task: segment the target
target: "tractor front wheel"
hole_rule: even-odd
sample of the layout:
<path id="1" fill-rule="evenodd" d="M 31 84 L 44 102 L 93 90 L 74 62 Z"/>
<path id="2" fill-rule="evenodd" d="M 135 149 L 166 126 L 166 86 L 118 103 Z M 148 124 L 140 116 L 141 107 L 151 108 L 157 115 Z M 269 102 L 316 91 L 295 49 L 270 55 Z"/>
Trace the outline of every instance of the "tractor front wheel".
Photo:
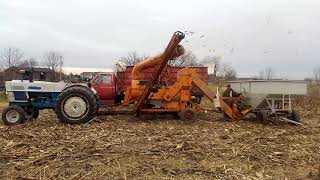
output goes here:
<path id="1" fill-rule="evenodd" d="M 97 104 L 96 99 L 94 94 L 89 88 L 82 86 L 72 86 L 66 89 L 60 94 L 56 103 L 55 111 L 57 115 L 61 122 L 69 124 L 77 124 L 89 122 L 91 120 L 95 117 L 97 109 Z"/>
<path id="2" fill-rule="evenodd" d="M 4 124 L 8 125 L 12 125 L 16 124 L 21 123 L 25 120 L 25 116 L 24 109 L 22 107 L 14 105 L 7 107 L 3 110 L 2 116 L 2 120 Z"/>

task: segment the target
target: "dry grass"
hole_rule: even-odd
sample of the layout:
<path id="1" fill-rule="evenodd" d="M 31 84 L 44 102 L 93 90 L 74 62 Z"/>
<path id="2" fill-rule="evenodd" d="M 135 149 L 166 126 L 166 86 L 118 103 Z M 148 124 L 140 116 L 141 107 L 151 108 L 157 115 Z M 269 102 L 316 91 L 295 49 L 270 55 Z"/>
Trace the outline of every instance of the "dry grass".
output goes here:
<path id="1" fill-rule="evenodd" d="M 217 88 L 220 94 L 221 94 L 225 91 L 226 87 L 226 84 L 215 84 L 209 83 L 208 88 L 209 86 L 209 90 L 210 88 L 213 92 L 217 92 Z"/>
<path id="2" fill-rule="evenodd" d="M 320 86 L 310 85 L 308 89 L 308 95 L 304 97 L 297 99 L 296 104 L 296 105 L 301 111 L 305 117 L 313 117 L 315 116 L 320 117 Z"/>
<path id="3" fill-rule="evenodd" d="M 0 94 L 0 107 L 3 107 L 7 105 L 7 97 L 5 92 L 3 91 L 1 91 Z"/>
<path id="4" fill-rule="evenodd" d="M 17 126 L 7 127 L 0 125 L 0 178 L 51 179 L 152 179 L 173 178 L 186 179 L 203 178 L 238 179 L 319 178 L 320 146 L 320 120 L 316 118 L 307 118 L 305 126 L 301 127 L 271 121 L 269 125 L 263 125 L 251 119 L 235 123 L 227 123 L 221 120 L 221 115 L 214 113 L 199 115 L 196 123 L 185 123 L 166 115 L 150 116 L 145 116 L 141 119 L 126 115 L 116 115 L 112 116 L 104 115 L 98 117 L 92 123 L 73 126 L 66 125 L 59 123 L 51 111 L 44 111 L 38 120 Z"/>
<path id="5" fill-rule="evenodd" d="M 192 123 L 183 122 L 167 115 L 145 116 L 138 118 L 128 115 L 100 115 L 92 123 L 73 126 L 66 125 L 59 123 L 52 111 L 42 111 L 38 120 L 15 126 L 7 127 L 0 124 L 0 179 L 167 179 L 171 178 L 180 179 L 320 179 L 320 116 L 316 112 L 319 102 L 313 93 L 299 101 L 298 106 L 303 112 L 304 126 L 295 126 L 271 120 L 269 124 L 261 124 L 249 116 L 244 121 L 228 123 L 222 120 L 221 114 L 211 113 L 198 115 L 196 122 Z M 310 105 L 311 101 L 316 104 Z"/>

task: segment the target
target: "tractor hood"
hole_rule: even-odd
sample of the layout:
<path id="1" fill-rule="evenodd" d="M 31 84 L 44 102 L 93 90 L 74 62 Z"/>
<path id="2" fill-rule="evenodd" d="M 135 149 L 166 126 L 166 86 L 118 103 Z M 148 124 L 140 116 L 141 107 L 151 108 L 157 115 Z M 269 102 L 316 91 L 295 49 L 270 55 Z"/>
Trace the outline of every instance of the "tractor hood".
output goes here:
<path id="1" fill-rule="evenodd" d="M 24 81 L 18 80 L 15 80 L 11 81 L 6 81 L 5 86 L 7 92 L 14 91 L 19 91 L 38 92 L 61 92 L 67 85 L 67 83 L 63 82 L 51 82 L 37 81 L 31 82 L 27 80 L 22 80 Z"/>

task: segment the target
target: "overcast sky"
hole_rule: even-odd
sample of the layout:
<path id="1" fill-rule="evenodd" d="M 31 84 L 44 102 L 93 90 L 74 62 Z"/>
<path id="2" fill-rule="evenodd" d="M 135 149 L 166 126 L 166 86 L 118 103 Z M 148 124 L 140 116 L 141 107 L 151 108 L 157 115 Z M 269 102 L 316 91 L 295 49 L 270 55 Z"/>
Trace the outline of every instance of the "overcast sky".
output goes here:
<path id="1" fill-rule="evenodd" d="M 113 64 L 119 57 L 124 56 L 130 51 L 136 51 L 141 54 L 151 55 L 162 52 L 175 30 L 196 32 L 191 36 L 187 36 L 182 43 L 186 48 L 194 53 L 200 59 L 206 56 L 221 56 L 223 62 L 230 63 L 237 71 L 240 77 L 251 76 L 268 66 L 274 69 L 278 77 L 293 79 L 302 79 L 307 76 L 312 76 L 312 71 L 315 66 L 320 66 L 320 0 L 314 0 L 182 0 L 118 0 L 112 1 L 79 0 L 0 0 L 0 49 L 12 46 L 23 49 L 27 57 L 35 57 L 39 59 L 43 56 L 44 52 L 51 50 L 61 51 L 65 58 L 65 66 L 72 67 L 99 68 L 111 68 Z"/>

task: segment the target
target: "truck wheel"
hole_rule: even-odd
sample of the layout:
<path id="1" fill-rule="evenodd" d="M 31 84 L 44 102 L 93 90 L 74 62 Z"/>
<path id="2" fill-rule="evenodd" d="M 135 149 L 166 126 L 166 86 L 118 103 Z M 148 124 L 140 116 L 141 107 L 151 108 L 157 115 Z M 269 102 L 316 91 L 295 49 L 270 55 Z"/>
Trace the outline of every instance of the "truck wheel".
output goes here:
<path id="1" fill-rule="evenodd" d="M 257 119 L 262 122 L 264 122 L 268 120 L 268 111 L 266 110 L 261 110 L 257 112 L 256 115 Z"/>
<path id="2" fill-rule="evenodd" d="M 39 115 L 39 110 L 36 110 L 32 108 L 25 110 L 25 118 L 28 120 L 33 119 L 31 118 L 36 119 L 37 119 Z"/>
<path id="3" fill-rule="evenodd" d="M 60 94 L 56 103 L 55 111 L 56 111 L 57 116 L 60 120 L 61 122 L 69 124 L 77 124 L 89 122 L 90 120 L 94 118 L 97 110 L 97 105 L 95 96 L 91 90 L 89 88 L 80 86 L 73 86 L 71 87 L 66 89 Z"/>
<path id="4" fill-rule="evenodd" d="M 95 115 L 97 115 L 99 111 L 100 105 L 100 100 L 99 96 L 95 95 L 93 96 L 95 97 L 97 106 L 96 105 Z"/>
<path id="5" fill-rule="evenodd" d="M 21 123 L 25 120 L 25 116 L 24 109 L 22 107 L 14 105 L 13 105 L 4 109 L 2 115 L 2 120 L 4 124 L 8 125 L 12 125 L 16 124 Z"/>
<path id="6" fill-rule="evenodd" d="M 180 119 L 184 121 L 192 122 L 194 120 L 195 112 L 193 112 L 191 108 L 185 108 L 187 109 L 183 109 L 179 114 Z"/>
<path id="7" fill-rule="evenodd" d="M 294 110 L 292 110 L 292 112 L 289 119 L 290 119 L 296 122 L 301 122 L 300 117 L 300 115 L 298 111 Z"/>

